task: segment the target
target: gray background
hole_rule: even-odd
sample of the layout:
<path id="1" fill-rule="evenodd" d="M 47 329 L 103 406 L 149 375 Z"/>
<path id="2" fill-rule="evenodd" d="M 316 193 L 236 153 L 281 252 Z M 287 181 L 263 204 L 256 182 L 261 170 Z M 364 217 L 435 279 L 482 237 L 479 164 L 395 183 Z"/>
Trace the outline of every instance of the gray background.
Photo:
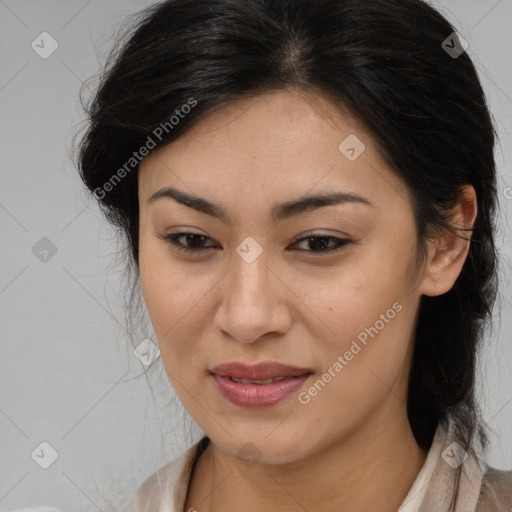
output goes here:
<path id="1" fill-rule="evenodd" d="M 0 0 L 0 94 L 1 158 L 0 221 L 2 244 L 0 259 L 0 316 L 2 345 L 0 367 L 0 511 L 49 503 L 66 511 L 118 509 L 143 479 L 202 436 L 174 395 L 158 357 L 149 368 L 134 356 L 132 342 L 125 334 L 122 262 L 116 265 L 114 254 L 119 248 L 94 203 L 87 199 L 69 156 L 71 140 L 82 115 L 77 99 L 80 84 L 99 70 L 124 17 L 153 2 L 129 0 L 49 0 Z M 512 0 L 445 0 L 431 3 L 440 9 L 469 44 L 468 50 L 479 71 L 501 138 L 496 154 L 499 173 L 501 216 L 498 242 L 502 260 L 500 297 L 496 307 L 494 330 L 488 334 L 479 377 L 479 395 L 486 420 L 494 430 L 489 464 L 502 469 L 512 469 L 512 420 L 511 237 L 512 177 L 510 173 L 512 113 L 512 33 Z M 45 30 L 58 42 L 58 49 L 46 59 L 41 58 L 30 45 Z M 36 463 L 41 443 L 48 442 L 59 455 L 46 470 Z M 152 331 L 143 325 L 138 339 L 154 338 Z M 58 251 L 52 255 L 49 243 L 47 237 Z"/>

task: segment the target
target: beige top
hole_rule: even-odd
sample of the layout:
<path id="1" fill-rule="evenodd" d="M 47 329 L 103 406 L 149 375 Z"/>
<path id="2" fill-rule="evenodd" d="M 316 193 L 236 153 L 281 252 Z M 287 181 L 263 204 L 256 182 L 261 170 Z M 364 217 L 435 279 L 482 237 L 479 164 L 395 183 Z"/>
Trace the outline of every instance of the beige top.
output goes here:
<path id="1" fill-rule="evenodd" d="M 440 457 L 443 444 L 440 440 L 440 437 L 442 433 L 440 427 L 438 426 L 429 452 L 422 468 L 418 474 L 406 497 L 397 512 L 418 512 L 435 469 L 436 464 Z"/>
<path id="2" fill-rule="evenodd" d="M 402 504 L 397 512 L 512 512 L 512 471 L 499 471 L 487 466 L 480 455 L 473 456 L 465 453 L 457 442 L 457 429 L 454 421 L 449 416 L 446 421 L 439 424 L 424 464 Z M 189 483 L 194 465 L 209 441 L 205 435 L 201 440 L 185 451 L 181 455 L 165 465 L 145 480 L 124 508 L 124 512 L 184 512 Z M 454 497 L 454 491 L 457 478 L 459 479 L 459 494 Z M 450 510 L 450 504 L 454 500 L 454 508 Z"/>

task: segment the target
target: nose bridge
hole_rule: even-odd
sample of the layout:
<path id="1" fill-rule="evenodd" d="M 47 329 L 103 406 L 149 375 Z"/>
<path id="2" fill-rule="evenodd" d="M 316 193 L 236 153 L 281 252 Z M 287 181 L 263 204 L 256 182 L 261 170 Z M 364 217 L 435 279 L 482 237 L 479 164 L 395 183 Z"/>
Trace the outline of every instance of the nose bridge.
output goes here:
<path id="1" fill-rule="evenodd" d="M 217 313 L 216 323 L 218 328 L 231 335 L 234 339 L 248 343 L 255 341 L 267 332 L 274 331 L 281 331 L 287 328 L 290 317 L 277 307 L 279 291 L 275 289 L 275 278 L 272 273 L 266 253 L 260 245 L 256 246 L 255 240 L 248 240 L 241 243 L 236 249 L 233 259 L 231 269 L 222 289 L 221 305 Z"/>
<path id="2" fill-rule="evenodd" d="M 232 274 L 228 293 L 231 299 L 241 301 L 240 307 L 247 305 L 252 305 L 257 306 L 257 301 L 268 300 L 269 282 L 269 278 L 270 270 L 268 266 L 267 252 L 263 250 L 263 247 L 251 237 L 247 237 L 236 249 L 233 259 Z"/>

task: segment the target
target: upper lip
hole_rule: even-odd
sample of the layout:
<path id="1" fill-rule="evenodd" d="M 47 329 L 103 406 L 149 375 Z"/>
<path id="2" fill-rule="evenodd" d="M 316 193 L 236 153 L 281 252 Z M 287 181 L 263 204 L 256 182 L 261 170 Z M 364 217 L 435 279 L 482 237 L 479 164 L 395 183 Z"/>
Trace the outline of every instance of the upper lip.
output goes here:
<path id="1" fill-rule="evenodd" d="M 310 369 L 291 366 L 275 362 L 261 362 L 253 365 L 249 365 L 239 362 L 231 362 L 219 365 L 213 368 L 212 373 L 221 376 L 227 376 L 240 379 L 253 380 L 264 380 L 276 377 L 293 377 L 313 372 Z"/>

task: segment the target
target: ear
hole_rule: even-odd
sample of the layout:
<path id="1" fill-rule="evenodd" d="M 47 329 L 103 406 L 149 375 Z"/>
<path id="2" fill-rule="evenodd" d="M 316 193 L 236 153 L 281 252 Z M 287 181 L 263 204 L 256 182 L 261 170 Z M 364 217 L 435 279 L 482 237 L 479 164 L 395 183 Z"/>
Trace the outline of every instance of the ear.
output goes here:
<path id="1" fill-rule="evenodd" d="M 436 239 L 428 242 L 428 257 L 424 269 L 424 276 L 420 288 L 421 293 L 428 296 L 437 296 L 448 292 L 453 286 L 461 271 L 469 250 L 470 245 L 471 231 L 464 231 L 463 229 L 473 228 L 477 213 L 476 193 L 472 185 L 465 185 L 459 195 L 458 201 L 452 212 L 452 225 L 456 228 L 454 233 L 444 229 Z"/>

